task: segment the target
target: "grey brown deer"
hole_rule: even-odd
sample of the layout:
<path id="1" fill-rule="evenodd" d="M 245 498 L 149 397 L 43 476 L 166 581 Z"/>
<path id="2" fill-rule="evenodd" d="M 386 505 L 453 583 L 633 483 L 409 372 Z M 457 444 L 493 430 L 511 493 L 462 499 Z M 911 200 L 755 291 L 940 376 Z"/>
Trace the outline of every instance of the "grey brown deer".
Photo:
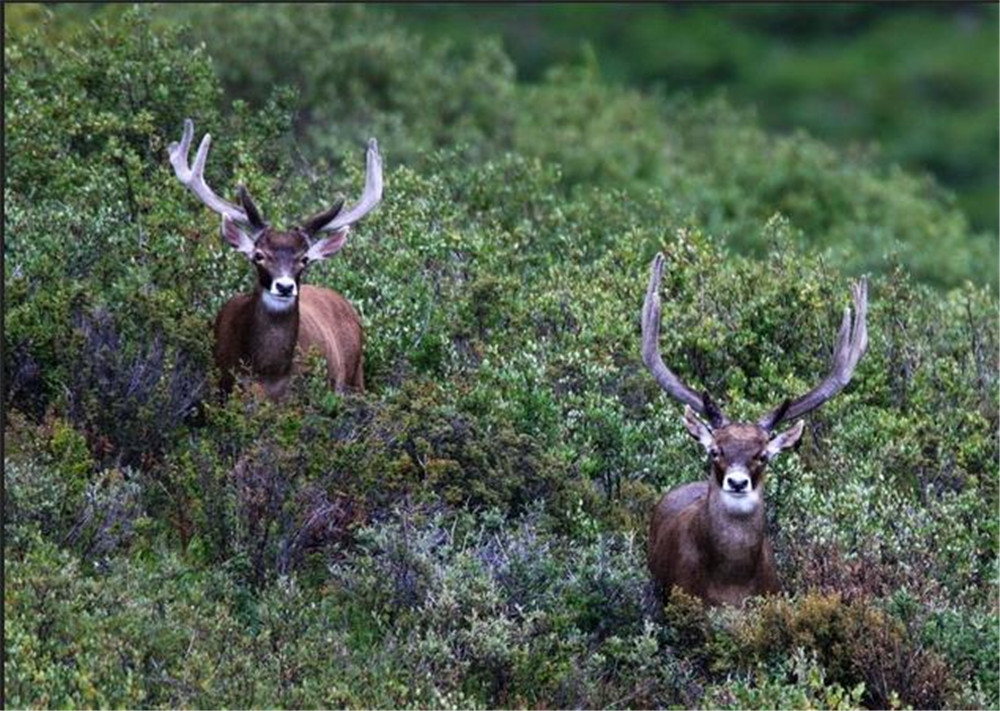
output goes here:
<path id="1" fill-rule="evenodd" d="M 795 400 L 787 399 L 753 423 L 732 423 L 707 393 L 699 393 L 684 383 L 663 363 L 658 344 L 661 316 L 659 291 L 664 262 L 662 253 L 654 259 L 642 313 L 642 358 L 663 390 L 685 405 L 684 424 L 689 434 L 703 446 L 709 457 L 706 479 L 678 486 L 664 495 L 652 512 L 648 541 L 648 566 L 655 584 L 666 599 L 674 586 L 712 605 L 724 604 L 739 605 L 749 597 L 780 591 L 771 543 L 766 534 L 764 487 L 766 465 L 779 454 L 797 444 L 803 432 L 804 420 L 778 433 L 778 425 L 799 419 L 839 393 L 849 382 L 867 346 L 867 282 L 864 277 L 852 285 L 854 316 L 846 307 L 833 352 L 832 370 L 817 386 Z"/>
<path id="2" fill-rule="evenodd" d="M 363 329 L 357 311 L 343 296 L 329 289 L 303 284 L 303 275 L 310 264 L 330 258 L 345 245 L 349 230 L 381 201 L 383 183 L 381 158 L 375 138 L 368 141 L 365 186 L 359 201 L 344 212 L 343 201 L 287 230 L 275 230 L 265 221 L 244 185 L 238 186 L 238 205 L 218 197 L 204 180 L 204 170 L 212 137 L 206 133 L 197 151 L 193 166 L 187 161 L 194 132 L 193 122 L 186 118 L 181 142 L 169 145 L 169 156 L 177 178 L 204 204 L 222 217 L 221 232 L 224 242 L 245 256 L 255 268 L 256 280 L 253 291 L 232 297 L 221 309 L 215 321 L 214 359 L 221 375 L 220 386 L 225 395 L 231 391 L 240 372 L 250 373 L 252 385 L 274 400 L 285 396 L 293 373 L 300 365 L 299 356 L 315 348 L 326 362 L 329 385 L 337 391 L 363 391 Z"/>

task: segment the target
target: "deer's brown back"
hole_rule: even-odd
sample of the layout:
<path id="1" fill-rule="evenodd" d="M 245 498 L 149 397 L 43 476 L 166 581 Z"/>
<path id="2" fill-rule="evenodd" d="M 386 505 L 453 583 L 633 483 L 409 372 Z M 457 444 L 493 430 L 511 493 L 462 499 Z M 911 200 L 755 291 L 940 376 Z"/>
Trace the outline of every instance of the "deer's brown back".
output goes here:
<path id="1" fill-rule="evenodd" d="M 330 381 L 338 390 L 347 387 L 358 390 L 364 390 L 362 357 L 363 333 L 360 319 L 354 307 L 341 295 L 329 289 L 304 284 L 300 296 L 300 321 L 298 339 L 298 347 L 301 353 L 306 353 L 311 349 L 317 349 L 327 361 Z"/>

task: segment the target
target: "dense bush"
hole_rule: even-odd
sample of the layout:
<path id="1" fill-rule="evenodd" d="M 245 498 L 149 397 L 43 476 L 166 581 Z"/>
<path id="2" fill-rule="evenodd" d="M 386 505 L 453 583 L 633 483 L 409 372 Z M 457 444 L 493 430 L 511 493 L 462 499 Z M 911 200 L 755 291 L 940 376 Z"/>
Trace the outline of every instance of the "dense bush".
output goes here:
<path id="1" fill-rule="evenodd" d="M 305 26 L 293 6 L 246 7 L 235 23 L 231 11 L 189 6 L 197 35 L 213 48 L 229 91 L 263 100 L 282 75 L 292 81 L 305 100 L 298 121 L 309 146 L 342 153 L 346 136 L 356 145 L 372 132 L 384 137 L 397 159 L 413 163 L 421 150 L 456 144 L 468 146 L 459 162 L 494 156 L 510 148 L 557 164 L 565 187 L 597 185 L 640 192 L 655 186 L 672 214 L 691 215 L 729 246 L 741 252 L 764 254 L 755 227 L 779 211 L 791 221 L 799 243 L 830 251 L 829 260 L 853 273 L 891 271 L 892 260 L 900 261 L 920 280 L 949 287 L 967 279 L 996 286 L 996 238 L 972 232 L 964 215 L 933 180 L 882 166 L 870 151 L 837 152 L 799 132 L 776 136 L 761 130 L 757 118 L 718 99 L 702 104 L 657 97 L 604 84 L 592 56 L 578 67 L 552 69 L 539 83 L 522 89 L 515 84 L 512 68 L 493 42 L 430 46 L 386 20 L 384 13 L 314 7 Z M 326 48 L 319 58 L 303 55 L 318 43 Z M 303 27 L 317 39 L 303 42 Z"/>
<path id="2" fill-rule="evenodd" d="M 888 159 L 910 170 L 930 172 L 957 194 L 957 201 L 978 228 L 992 231 L 994 240 L 997 228 L 998 134 L 996 8 L 988 5 L 901 6 L 849 4 L 800 6 L 780 3 L 742 7 L 675 4 L 621 7 L 594 4 L 582 9 L 568 4 L 538 4 L 513 14 L 501 5 L 470 10 L 456 5 L 393 7 L 402 22 L 431 37 L 458 37 L 472 45 L 485 33 L 501 36 L 521 78 L 537 82 L 551 66 L 573 61 L 584 47 L 595 54 L 606 78 L 641 87 L 666 86 L 673 91 L 687 90 L 702 98 L 723 89 L 737 103 L 757 106 L 768 129 L 787 131 L 802 128 L 835 145 L 878 142 Z"/>
<path id="3" fill-rule="evenodd" d="M 721 98 L 697 103 L 619 88 L 601 81 L 595 57 L 586 53 L 578 66 L 552 68 L 533 85 L 518 86 L 512 65 L 495 41 L 429 44 L 377 9 L 311 5 L 305 22 L 300 8 L 281 4 L 239 8 L 191 4 L 162 10 L 160 22 L 167 26 L 180 19 L 193 26 L 187 45 L 197 52 L 208 46 L 226 93 L 260 105 L 273 97 L 275 87 L 290 83 L 301 97 L 295 122 L 301 143 L 295 161 L 310 153 L 326 158 L 311 172 L 312 192 L 328 187 L 319 179 L 372 135 L 378 135 L 394 159 L 425 171 L 424 150 L 462 145 L 454 166 L 496 157 L 511 149 L 557 164 L 564 188 L 595 185 L 641 193 L 650 187 L 659 189 L 670 215 L 694 216 L 721 241 L 739 252 L 762 255 L 768 246 L 759 242 L 757 226 L 778 211 L 790 220 L 800 244 L 829 251 L 830 263 L 851 273 L 888 272 L 897 261 L 923 282 L 952 287 L 966 280 L 996 286 L 996 235 L 975 233 L 951 196 L 929 177 L 889 167 L 874 149 L 857 147 L 838 152 L 793 129 L 804 121 L 784 122 L 785 135 L 765 133 L 754 113 L 735 109 Z M 997 141 L 995 123 L 941 109 L 951 122 L 931 130 L 938 158 L 967 165 L 973 159 L 960 157 Z M 924 95 L 914 87 L 936 86 L 944 80 L 922 64 L 911 79 L 890 72 L 885 96 L 905 95 L 908 100 L 855 97 L 860 103 L 892 101 L 869 111 L 884 124 L 931 112 L 899 108 L 920 105 Z M 690 12 L 668 21 L 703 28 L 711 21 L 707 12 Z M 971 73 L 984 65 L 972 50 L 965 61 Z M 897 146 L 896 158 L 929 149 Z M 760 108 L 773 119 L 773 104 L 788 105 L 785 96 Z M 979 215 L 997 208 L 994 191 Z M 737 16 L 734 24 L 753 24 L 753 16 Z M 919 33 L 936 24 L 929 20 L 913 29 Z M 929 30 L 938 44 L 946 30 Z M 883 136 L 881 128 L 869 128 L 867 136 Z M 872 91 L 868 80 L 855 93 Z M 762 96 L 777 89 L 761 84 Z M 823 131 L 829 124 L 806 121 Z M 813 63 L 831 62 L 825 55 Z"/>
<path id="4" fill-rule="evenodd" d="M 661 99 L 604 85 L 586 67 L 554 73 L 539 87 L 518 85 L 495 46 L 465 58 L 424 44 L 363 9 L 316 7 L 311 30 L 331 39 L 330 63 L 254 64 L 170 27 L 168 11 L 138 8 L 74 34 L 64 27 L 7 35 L 4 352 L 7 699 L 12 706 L 710 706 L 997 705 L 1000 692 L 989 652 L 997 648 L 997 299 L 985 286 L 932 289 L 962 280 L 973 254 L 963 222 L 917 180 L 848 158 L 806 137 L 774 138 L 725 105 Z M 648 509 L 660 491 L 698 475 L 702 458 L 638 357 L 638 313 L 652 255 L 665 252 L 663 353 L 683 378 L 712 391 L 733 417 L 746 418 L 815 382 L 825 369 L 850 279 L 832 266 L 871 270 L 870 348 L 847 392 L 810 417 L 803 448 L 776 466 L 770 482 L 769 519 L 786 595 L 733 614 L 679 599 L 664 610 L 652 595 L 643 563 Z M 206 337 L 218 306 L 249 284 L 249 269 L 217 236 L 218 223 L 175 181 L 164 154 L 186 115 L 216 137 L 207 177 L 223 193 L 245 180 L 274 222 L 286 224 L 361 184 L 361 138 L 377 132 L 386 157 L 386 197 L 334 261 L 309 273 L 312 281 L 337 288 L 358 307 L 366 327 L 366 394 L 331 394 L 314 362 L 280 405 L 240 392 L 220 403 Z M 845 242 L 848 229 L 939 239 L 954 260 L 939 259 L 924 241 L 900 242 L 896 263 L 880 263 Z M 190 8 L 201 33 L 220 31 L 223 9 Z M 255 8 L 236 8 L 233 37 L 260 27 Z M 279 7 L 270 16 L 279 39 L 299 26 Z M 430 118 L 451 100 L 460 136 Z M 738 226 L 739 243 L 757 257 L 727 253 L 723 235 Z M 298 92 L 261 89 L 302 69 Z M 338 122 L 336 96 L 372 98 L 348 112 Z M 477 90 L 479 73 L 498 83 L 489 103 Z M 220 77 L 244 87 L 239 101 L 221 90 Z"/>

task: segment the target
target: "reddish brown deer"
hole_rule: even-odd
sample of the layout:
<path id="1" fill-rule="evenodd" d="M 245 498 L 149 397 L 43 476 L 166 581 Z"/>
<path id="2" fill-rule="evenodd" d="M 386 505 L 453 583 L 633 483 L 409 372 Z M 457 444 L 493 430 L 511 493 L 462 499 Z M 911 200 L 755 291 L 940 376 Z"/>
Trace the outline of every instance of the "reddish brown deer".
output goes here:
<path id="1" fill-rule="evenodd" d="M 766 536 L 763 492 L 766 464 L 800 440 L 804 421 L 775 435 L 778 424 L 800 418 L 840 392 L 848 383 L 867 346 L 867 281 L 863 278 L 852 286 L 855 319 L 847 307 L 834 349 L 832 370 L 819 385 L 794 401 L 787 399 L 755 423 L 731 423 L 706 392 L 699 394 L 682 382 L 663 362 L 658 347 L 661 313 L 659 293 L 664 257 L 659 253 L 655 258 L 642 312 L 642 358 L 662 388 L 672 397 L 685 404 L 684 426 L 709 454 L 707 480 L 681 485 L 665 494 L 652 512 L 648 544 L 648 565 L 655 584 L 666 598 L 674 586 L 711 604 L 741 604 L 747 597 L 779 591 L 771 543 Z"/>
<path id="2" fill-rule="evenodd" d="M 232 297 L 221 309 L 215 321 L 215 363 L 220 370 L 222 391 L 228 395 L 240 370 L 249 371 L 256 386 L 273 399 L 280 399 L 285 393 L 299 356 L 314 348 L 325 358 L 329 383 L 337 391 L 363 391 L 363 329 L 357 312 L 343 296 L 329 289 L 301 284 L 307 265 L 333 256 L 345 245 L 349 229 L 379 203 L 382 193 L 382 161 L 375 139 L 370 140 L 367 151 L 366 178 L 363 194 L 357 203 L 343 213 L 343 200 L 287 231 L 274 230 L 265 222 L 244 185 L 238 188 L 239 206 L 218 197 L 204 180 L 204 169 L 212 137 L 206 133 L 197 151 L 193 168 L 189 166 L 188 159 L 194 129 L 192 121 L 186 118 L 181 142 L 169 145 L 170 160 L 178 179 L 212 210 L 222 216 L 221 234 L 225 242 L 246 256 L 255 267 L 257 279 L 253 292 Z"/>

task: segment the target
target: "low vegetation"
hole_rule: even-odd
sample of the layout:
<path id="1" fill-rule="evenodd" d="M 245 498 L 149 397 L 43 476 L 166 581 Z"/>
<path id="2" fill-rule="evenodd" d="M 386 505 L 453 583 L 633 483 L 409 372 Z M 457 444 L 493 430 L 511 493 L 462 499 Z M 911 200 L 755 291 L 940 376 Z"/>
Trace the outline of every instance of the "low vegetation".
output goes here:
<path id="1" fill-rule="evenodd" d="M 711 707 L 715 708 L 996 707 L 998 703 L 997 277 L 963 218 L 931 181 L 842 154 L 803 134 L 776 138 L 726 103 L 657 98 L 605 84 L 584 66 L 553 72 L 541 85 L 522 85 L 496 43 L 462 54 L 424 42 L 366 8 L 323 6 L 307 24 L 292 24 L 292 9 L 192 8 L 198 29 L 178 30 L 164 10 L 141 7 L 92 25 L 5 29 L 5 685 L 10 707 Z M 687 381 L 711 389 L 735 418 L 808 388 L 824 369 L 852 274 L 870 272 L 869 350 L 847 391 L 808 419 L 803 446 L 769 473 L 769 524 L 785 593 L 739 610 L 707 609 L 680 594 L 663 606 L 653 594 L 644 563 L 648 509 L 665 488 L 700 476 L 703 458 L 639 357 L 639 312 L 650 259 L 665 252 L 662 351 Z M 364 138 L 377 135 L 386 161 L 386 196 L 337 257 L 309 275 L 349 297 L 364 318 L 367 393 L 331 394 L 320 367 L 308 369 L 281 405 L 240 393 L 220 403 L 206 335 L 218 307 L 250 282 L 246 264 L 220 242 L 217 221 L 176 182 L 165 155 L 187 115 L 216 138 L 207 178 L 220 189 L 245 181 L 277 220 L 319 208 L 362 183 Z M 199 44 L 226 25 L 227 43 Z M 316 37 L 292 43 L 293 29 Z"/>

